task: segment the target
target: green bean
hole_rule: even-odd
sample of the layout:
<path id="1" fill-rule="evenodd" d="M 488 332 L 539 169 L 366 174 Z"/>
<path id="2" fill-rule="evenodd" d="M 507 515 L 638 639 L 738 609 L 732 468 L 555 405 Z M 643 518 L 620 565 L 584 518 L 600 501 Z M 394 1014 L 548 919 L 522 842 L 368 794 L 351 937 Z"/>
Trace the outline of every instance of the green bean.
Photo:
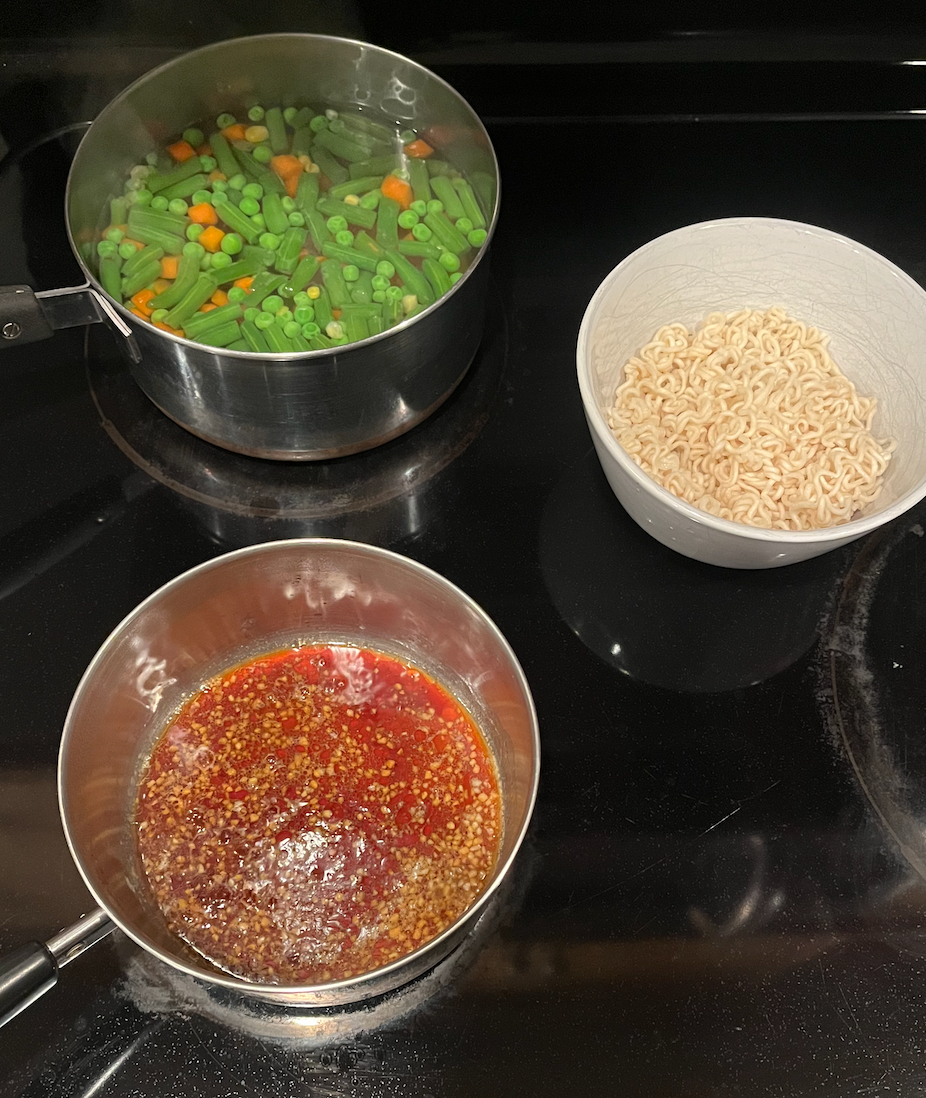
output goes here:
<path id="1" fill-rule="evenodd" d="M 249 261 L 258 263 L 262 267 L 269 267 L 274 261 L 275 253 L 257 245 L 247 245 L 242 249 L 241 258 Z"/>
<path id="2" fill-rule="evenodd" d="M 271 352 L 276 353 L 284 353 L 291 352 L 295 349 L 291 341 L 284 333 L 282 327 L 274 323 L 264 331 L 265 338 Z"/>
<path id="3" fill-rule="evenodd" d="M 186 225 L 186 218 L 168 212 L 133 206 L 129 212 L 127 224 L 130 234 L 134 237 L 132 230 L 141 227 L 145 227 L 180 235 L 184 233 Z"/>
<path id="4" fill-rule="evenodd" d="M 312 255 L 308 255 L 298 262 L 298 264 L 289 279 L 287 285 L 292 286 L 294 292 L 299 292 L 312 281 L 318 269 L 318 259 Z"/>
<path id="5" fill-rule="evenodd" d="M 128 210 L 128 201 L 123 197 L 117 197 L 110 200 L 110 225 L 120 225 L 125 224 Z"/>
<path id="6" fill-rule="evenodd" d="M 431 157 L 425 161 L 430 176 L 445 176 L 451 174 L 454 170 L 448 162 Z"/>
<path id="7" fill-rule="evenodd" d="M 348 204 L 338 200 L 325 197 L 318 200 L 315 208 L 328 217 L 335 216 L 343 216 L 348 223 L 366 229 L 372 228 L 377 222 L 377 211 L 365 209 L 361 207 Z M 382 202 L 380 208 L 380 216 L 382 216 Z"/>
<path id="8" fill-rule="evenodd" d="M 350 294 L 340 266 L 337 262 L 325 262 L 322 266 L 321 274 L 323 283 L 327 291 L 332 307 L 337 308 L 350 302 Z"/>
<path id="9" fill-rule="evenodd" d="M 234 232 L 244 238 L 252 246 L 259 236 L 259 231 L 253 224 L 248 216 L 230 202 L 216 194 L 215 199 L 215 211 L 224 223 Z"/>
<path id="10" fill-rule="evenodd" d="M 315 321 L 319 326 L 322 331 L 333 319 L 331 304 L 327 291 L 324 287 L 320 287 L 320 293 L 313 303 L 313 307 L 315 311 Z"/>
<path id="11" fill-rule="evenodd" d="M 292 155 L 305 155 L 309 154 L 315 134 L 311 127 L 307 125 L 296 130 L 293 136 L 290 150 Z"/>
<path id="12" fill-rule="evenodd" d="M 281 195 L 274 193 L 264 195 L 262 200 L 261 207 L 268 231 L 276 235 L 281 235 L 288 228 L 288 218 L 282 207 Z"/>
<path id="13" fill-rule="evenodd" d="M 349 314 L 362 316 L 368 319 L 373 316 L 381 315 L 382 310 L 380 305 L 371 303 L 349 303 L 341 307 L 342 318 Z"/>
<path id="14" fill-rule="evenodd" d="M 387 250 L 398 248 L 398 226 L 399 204 L 394 199 L 384 196 L 380 202 L 377 215 L 377 229 L 376 240 L 381 247 Z"/>
<path id="15" fill-rule="evenodd" d="M 194 192 L 204 188 L 209 184 L 208 175 L 198 173 L 161 191 L 161 196 L 171 201 L 177 199 L 183 199 L 191 196 Z"/>
<path id="16" fill-rule="evenodd" d="M 496 193 L 496 180 L 487 172 L 472 172 L 469 177 L 469 181 L 479 198 L 484 209 L 490 211 L 494 208 Z"/>
<path id="17" fill-rule="evenodd" d="M 249 152 L 232 145 L 230 150 L 237 164 L 236 173 L 239 167 L 249 180 L 257 181 L 261 168 Z"/>
<path id="18" fill-rule="evenodd" d="M 320 211 L 313 209 L 308 209 L 304 214 L 311 238 L 316 251 L 320 253 L 323 246 L 326 241 L 330 240 L 331 235 L 328 230 L 325 217 Z"/>
<path id="19" fill-rule="evenodd" d="M 245 339 L 239 338 L 234 341 L 235 342 L 229 344 L 227 349 L 232 350 L 246 352 L 250 351 L 250 347 Z"/>
<path id="20" fill-rule="evenodd" d="M 437 299 L 450 290 L 451 286 L 449 274 L 441 264 L 435 260 L 425 258 L 422 263 L 422 271 L 427 278 L 435 293 Z"/>
<path id="21" fill-rule="evenodd" d="M 219 169 L 229 180 L 239 173 L 238 163 L 226 138 L 221 133 L 215 133 L 210 137 L 209 142 L 213 155 L 217 162 Z"/>
<path id="22" fill-rule="evenodd" d="M 319 145 L 316 137 L 311 148 L 310 154 L 313 161 L 318 165 L 321 172 L 335 185 L 344 182 L 348 177 L 348 171 L 331 154 L 327 149 Z"/>
<path id="23" fill-rule="evenodd" d="M 460 216 L 466 216 L 472 223 L 474 229 L 485 229 L 486 222 L 482 209 L 470 184 L 463 178 L 453 179 L 452 186 L 458 197 L 464 213 Z M 445 209 L 448 215 L 456 220 L 456 216 L 451 213 L 449 204 L 445 201 Z"/>
<path id="24" fill-rule="evenodd" d="M 438 260 L 442 250 L 435 244 L 428 242 L 422 242 L 415 240 L 400 240 L 398 243 L 398 252 L 406 256 Z"/>
<path id="25" fill-rule="evenodd" d="M 386 328 L 390 328 L 403 319 L 403 311 L 400 297 L 396 298 L 387 297 L 381 306 L 383 322 Z"/>
<path id="26" fill-rule="evenodd" d="M 289 124 L 294 131 L 298 131 L 304 127 L 308 127 L 311 120 L 316 112 L 309 107 L 304 107 L 295 111 L 294 115 L 289 119 Z"/>
<path id="27" fill-rule="evenodd" d="M 262 331 L 250 320 L 244 320 L 239 327 L 245 339 L 250 350 L 257 353 L 264 353 L 269 352 L 269 347 Z"/>
<path id="28" fill-rule="evenodd" d="M 279 154 L 287 151 L 288 143 L 282 110 L 278 106 L 265 110 L 264 123 L 269 132 L 269 139 L 271 148 L 274 154 Z"/>
<path id="29" fill-rule="evenodd" d="M 432 196 L 431 186 L 425 162 L 417 158 L 409 158 L 407 165 L 409 176 L 409 182 L 412 188 L 415 201 L 429 201 Z"/>
<path id="30" fill-rule="evenodd" d="M 250 289 L 249 299 L 259 303 L 272 294 L 286 281 L 286 276 L 273 274 L 269 272 L 262 272 L 255 277 Z"/>
<path id="31" fill-rule="evenodd" d="M 194 156 L 173 170 L 165 174 L 151 173 L 145 180 L 146 189 L 155 194 L 163 192 L 199 174 L 201 170 L 199 158 Z M 194 186 L 194 190 L 199 188 Z"/>
<path id="32" fill-rule="evenodd" d="M 275 266 L 277 270 L 286 274 L 292 275 L 299 261 L 299 254 L 305 243 L 307 235 L 306 230 L 295 227 L 291 227 L 286 230 L 276 254 Z"/>
<path id="33" fill-rule="evenodd" d="M 230 320 L 238 321 L 242 314 L 241 305 L 230 302 L 228 304 L 216 308 L 204 313 L 198 313 L 189 319 L 185 327 L 185 334 L 192 338 L 198 338 L 198 333 L 202 332 L 215 325 L 223 324 Z"/>
<path id="34" fill-rule="evenodd" d="M 154 309 L 169 309 L 176 305 L 193 286 L 199 274 L 200 255 L 194 253 L 189 255 L 185 254 L 180 257 L 177 276 L 172 285 L 150 301 L 148 306 Z"/>
<path id="35" fill-rule="evenodd" d="M 161 229 L 144 226 L 137 226 L 131 230 L 132 238 L 146 244 L 162 248 L 167 254 L 180 255 L 187 240 L 182 237 Z"/>
<path id="36" fill-rule="evenodd" d="M 128 299 L 155 280 L 160 275 L 160 260 L 153 258 L 148 260 L 129 277 L 123 277 L 121 288 L 123 298 Z"/>
<path id="37" fill-rule="evenodd" d="M 320 334 L 316 336 L 310 337 L 308 341 L 311 349 L 314 350 L 326 350 L 332 348 L 334 345 L 330 339 L 323 335 Z"/>
<path id="38" fill-rule="evenodd" d="M 197 342 L 212 346 L 223 348 L 235 343 L 240 338 L 240 329 L 237 322 L 233 321 L 224 324 L 212 326 L 196 336 L 190 336 L 184 329 L 184 333 L 189 338 L 195 338 Z"/>
<path id="39" fill-rule="evenodd" d="M 319 131 L 316 135 L 313 147 L 317 150 L 319 146 L 335 156 L 352 163 L 362 162 L 370 158 L 370 150 L 369 146 L 343 134 L 334 133 L 330 128 Z"/>
<path id="40" fill-rule="evenodd" d="M 384 175 L 391 172 L 398 166 L 400 159 L 396 154 L 389 154 L 350 164 L 348 171 L 351 178 L 357 179 L 369 176 Z"/>
<path id="41" fill-rule="evenodd" d="M 300 176 L 295 197 L 296 209 L 305 212 L 314 208 L 319 196 L 319 184 L 318 173 L 304 173 Z"/>
<path id="42" fill-rule="evenodd" d="M 432 230 L 437 243 L 441 244 L 446 249 L 457 255 L 461 255 L 470 250 L 471 246 L 462 234 L 450 223 L 442 212 L 429 212 L 424 219 L 425 225 Z"/>
<path id="43" fill-rule="evenodd" d="M 420 303 L 427 304 L 433 303 L 434 296 L 429 283 L 421 271 L 400 253 L 391 251 L 387 253 L 387 257 L 394 266 L 398 276 L 406 285 L 410 293 L 416 295 Z"/>
<path id="44" fill-rule="evenodd" d="M 342 313 L 342 320 L 345 334 L 349 342 L 356 342 L 366 338 L 370 335 L 367 319 L 365 316 L 354 313 L 350 313 L 345 310 Z"/>
<path id="45" fill-rule="evenodd" d="M 370 337 L 381 334 L 384 330 L 384 325 L 382 315 L 378 315 L 367 319 Z"/>
<path id="46" fill-rule="evenodd" d="M 169 312 L 164 322 L 173 328 L 182 328 L 187 320 L 214 294 L 218 284 L 214 275 L 204 272 L 199 274 L 193 286 Z"/>
<path id="47" fill-rule="evenodd" d="M 100 256 L 99 263 L 99 274 L 100 282 L 106 292 L 118 302 L 122 302 L 122 279 L 121 274 L 122 262 L 118 255 Z"/>
<path id="48" fill-rule="evenodd" d="M 303 352 L 307 352 L 312 349 L 308 341 L 299 333 L 289 337 L 295 350 Z"/>
<path id="49" fill-rule="evenodd" d="M 446 176 L 435 176 L 431 182 L 431 187 L 434 194 L 444 205 L 444 211 L 449 219 L 454 222 L 461 217 L 468 216 L 461 200 L 461 196 L 455 188 L 455 184 Z"/>
<path id="50" fill-rule="evenodd" d="M 356 235 L 354 241 L 354 249 L 358 252 L 369 255 L 381 262 L 385 257 L 385 249 L 364 231 L 360 230 Z"/>
<path id="51" fill-rule="evenodd" d="M 362 134 L 366 134 L 378 141 L 392 144 L 396 139 L 396 134 L 385 125 L 368 118 L 358 113 L 341 111 L 339 115 L 346 125 Z"/>
<path id="52" fill-rule="evenodd" d="M 160 260 L 164 254 L 163 248 L 148 245 L 140 250 L 134 250 L 134 254 L 124 262 L 122 273 L 123 278 L 129 278 L 142 266 L 152 259 Z"/>
<path id="53" fill-rule="evenodd" d="M 340 200 L 351 194 L 359 196 L 379 188 L 385 176 L 379 175 L 371 175 L 348 180 L 330 188 L 328 192 L 328 197 Z"/>
<path id="54" fill-rule="evenodd" d="M 221 274 L 223 283 L 233 283 L 239 279 L 256 275 L 262 271 L 267 264 L 264 261 L 264 257 L 256 254 L 246 255 L 221 270 Z"/>
<path id="55" fill-rule="evenodd" d="M 355 248 L 340 245 L 333 242 L 324 242 L 321 250 L 323 255 L 344 264 L 351 264 L 370 272 L 374 272 L 378 261 L 377 257 Z"/>
<path id="56" fill-rule="evenodd" d="M 372 283 L 373 275 L 368 271 L 361 271 L 359 276 L 354 282 L 350 290 L 351 302 L 358 304 L 367 305 L 372 303 L 373 288 Z"/>

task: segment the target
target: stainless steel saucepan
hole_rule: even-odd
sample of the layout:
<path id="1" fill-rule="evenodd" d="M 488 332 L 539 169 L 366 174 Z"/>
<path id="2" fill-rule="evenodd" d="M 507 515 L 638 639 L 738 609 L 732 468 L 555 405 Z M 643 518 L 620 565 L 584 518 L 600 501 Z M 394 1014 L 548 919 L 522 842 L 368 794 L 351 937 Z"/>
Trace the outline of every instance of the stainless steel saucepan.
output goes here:
<path id="1" fill-rule="evenodd" d="M 161 410 L 192 433 L 221 447 L 265 459 L 310 460 L 341 456 L 374 447 L 410 429 L 436 409 L 461 381 L 479 346 L 488 281 L 487 249 L 498 217 L 498 168 L 492 145 L 478 116 L 448 84 L 416 63 L 384 49 L 357 41 L 305 34 L 277 34 L 225 41 L 188 53 L 142 77 L 110 103 L 88 129 L 75 156 L 67 184 L 66 213 L 69 240 L 86 277 L 84 286 L 36 293 L 24 285 L 0 288 L 0 347 L 51 337 L 54 329 L 105 320 L 115 329 L 136 383 Z M 241 112 L 254 103 L 361 109 L 405 128 L 441 127 L 441 155 L 465 173 L 482 172 L 492 177 L 496 197 L 488 225 L 489 237 L 464 277 L 431 307 L 387 332 L 338 349 L 297 354 L 260 354 L 210 348 L 145 324 L 106 293 L 78 245 L 96 238 L 107 222 L 109 199 L 121 194 L 128 171 L 173 134 L 224 111 Z"/>
<path id="2" fill-rule="evenodd" d="M 526 831 L 534 805 L 539 771 L 539 734 L 531 694 L 517 659 L 497 627 L 471 599 L 443 578 L 416 562 L 377 547 L 333 539 L 299 539 L 257 545 L 213 559 L 177 577 L 145 600 L 115 630 L 96 655 L 79 684 L 66 719 L 59 756 L 59 804 L 66 837 L 77 866 L 99 908 L 45 944 L 32 943 L 0 962 L 0 1025 L 54 984 L 58 968 L 117 926 L 143 948 L 172 967 L 207 984 L 292 1007 L 327 1006 L 362 1001 L 407 983 L 445 957 L 469 930 L 508 872 Z M 133 821 L 138 774 L 155 738 L 182 701 L 212 675 L 248 657 L 296 643 L 336 640 L 354 643 L 403 657 L 436 677 L 466 705 L 486 737 L 496 762 L 502 801 L 502 842 L 495 870 L 485 890 L 455 923 L 410 955 L 366 975 L 327 984 L 295 987 L 249 982 L 219 970 L 170 932 L 146 885 L 135 843 Z"/>

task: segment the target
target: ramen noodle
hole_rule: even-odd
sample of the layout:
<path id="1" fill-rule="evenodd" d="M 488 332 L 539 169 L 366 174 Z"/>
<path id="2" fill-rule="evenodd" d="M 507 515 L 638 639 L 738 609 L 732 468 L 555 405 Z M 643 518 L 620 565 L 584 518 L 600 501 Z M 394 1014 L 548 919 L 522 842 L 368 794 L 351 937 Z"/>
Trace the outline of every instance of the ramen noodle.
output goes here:
<path id="1" fill-rule="evenodd" d="M 745 309 L 729 314 L 713 313 L 693 332 L 680 322 L 663 327 L 626 365 L 607 418 L 613 434 L 630 457 L 659 484 L 693 506 L 724 519 L 774 530 L 812 530 L 846 523 L 877 498 L 895 441 L 877 439 L 870 433 L 876 399 L 859 396 L 827 352 L 829 337 L 791 318 L 777 306 L 764 312 Z"/>

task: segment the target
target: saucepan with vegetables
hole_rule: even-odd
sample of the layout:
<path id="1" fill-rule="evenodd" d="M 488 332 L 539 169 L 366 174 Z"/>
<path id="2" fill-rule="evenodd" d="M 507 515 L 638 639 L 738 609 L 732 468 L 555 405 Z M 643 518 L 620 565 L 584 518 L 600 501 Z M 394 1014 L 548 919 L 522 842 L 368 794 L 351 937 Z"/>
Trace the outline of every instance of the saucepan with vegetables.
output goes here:
<path id="1" fill-rule="evenodd" d="M 366 43 L 314 35 L 280 34 L 225 41 L 185 55 L 140 78 L 108 106 L 87 131 L 72 165 L 65 202 L 69 239 L 87 279 L 84 286 L 35 294 L 23 285 L 0 289 L 0 346 L 46 338 L 58 327 L 106 320 L 115 329 L 137 384 L 161 410 L 191 432 L 224 448 L 263 458 L 311 461 L 372 448 L 410 429 L 437 408 L 461 380 L 479 347 L 488 277 L 487 253 L 498 211 L 498 165 L 485 128 L 467 103 L 442 80 L 410 60 Z"/>

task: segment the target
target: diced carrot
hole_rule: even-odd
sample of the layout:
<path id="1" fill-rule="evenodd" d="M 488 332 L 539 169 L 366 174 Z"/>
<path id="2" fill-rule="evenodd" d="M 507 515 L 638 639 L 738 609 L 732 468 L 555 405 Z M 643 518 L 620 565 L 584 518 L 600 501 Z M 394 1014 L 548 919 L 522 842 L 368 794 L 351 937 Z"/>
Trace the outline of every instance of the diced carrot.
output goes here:
<path id="1" fill-rule="evenodd" d="M 188 141 L 180 141 L 168 146 L 168 151 L 174 160 L 181 163 L 188 161 L 196 155 L 196 151 Z"/>
<path id="2" fill-rule="evenodd" d="M 194 223 L 208 226 L 217 224 L 218 216 L 213 206 L 208 201 L 191 206 L 186 213 Z"/>
<path id="3" fill-rule="evenodd" d="M 235 124 L 227 127 L 220 132 L 230 141 L 239 140 L 245 140 L 245 135 L 246 127 L 240 123 Z"/>
<path id="4" fill-rule="evenodd" d="M 212 296 L 210 300 L 216 307 L 228 304 L 229 300 L 226 292 L 220 289 L 219 288 Z"/>
<path id="5" fill-rule="evenodd" d="M 225 181 L 227 177 L 225 174 L 218 169 L 213 169 L 208 175 L 209 182 L 213 183 L 217 181 Z"/>
<path id="6" fill-rule="evenodd" d="M 129 310 L 131 313 L 140 319 L 147 320 L 150 314 L 145 315 L 147 314 L 137 309 L 134 308 Z"/>
<path id="7" fill-rule="evenodd" d="M 132 296 L 131 300 L 134 306 L 147 316 L 150 315 L 151 311 L 148 306 L 148 302 L 156 295 L 151 288 L 144 288 Z"/>
<path id="8" fill-rule="evenodd" d="M 164 292 L 171 284 L 171 280 L 160 277 L 153 282 L 152 287 L 156 295 Z"/>
<path id="9" fill-rule="evenodd" d="M 413 193 L 409 183 L 393 175 L 387 175 L 383 181 L 381 188 L 382 194 L 398 202 L 403 209 L 409 209 Z"/>
<path id="10" fill-rule="evenodd" d="M 214 225 L 211 225 L 199 236 L 198 241 L 207 251 L 216 252 L 220 249 L 225 233 Z"/>
<path id="11" fill-rule="evenodd" d="M 200 312 L 206 313 L 215 309 L 217 305 L 210 303 L 206 303 L 200 307 Z"/>
<path id="12" fill-rule="evenodd" d="M 247 291 L 249 291 L 254 279 L 253 276 L 245 276 L 234 281 L 234 285 Z"/>
<path id="13" fill-rule="evenodd" d="M 175 279 L 177 275 L 179 263 L 179 258 L 173 255 L 163 256 L 161 263 L 161 274 L 164 279 Z"/>
<path id="14" fill-rule="evenodd" d="M 342 314 L 340 308 L 332 308 L 332 315 L 335 320 L 339 320 Z"/>
<path id="15" fill-rule="evenodd" d="M 127 237 L 122 240 L 123 244 L 127 243 L 135 246 L 137 250 L 141 250 L 145 245 L 138 241 Z"/>
<path id="16" fill-rule="evenodd" d="M 304 165 L 297 157 L 287 154 L 281 154 L 271 158 L 270 163 L 271 168 L 282 180 L 290 197 L 295 197 L 300 177 L 303 173 Z"/>
<path id="17" fill-rule="evenodd" d="M 176 329 L 169 326 L 162 322 L 153 322 L 155 327 L 180 337 L 183 337 L 184 333 L 183 328 Z"/>
<path id="18" fill-rule="evenodd" d="M 410 157 L 423 159 L 429 157 L 434 151 L 430 145 L 420 138 L 404 146 L 405 153 Z"/>
<path id="19" fill-rule="evenodd" d="M 212 150 L 211 145 L 207 142 L 206 142 L 196 148 L 197 155 L 212 155 Z"/>

